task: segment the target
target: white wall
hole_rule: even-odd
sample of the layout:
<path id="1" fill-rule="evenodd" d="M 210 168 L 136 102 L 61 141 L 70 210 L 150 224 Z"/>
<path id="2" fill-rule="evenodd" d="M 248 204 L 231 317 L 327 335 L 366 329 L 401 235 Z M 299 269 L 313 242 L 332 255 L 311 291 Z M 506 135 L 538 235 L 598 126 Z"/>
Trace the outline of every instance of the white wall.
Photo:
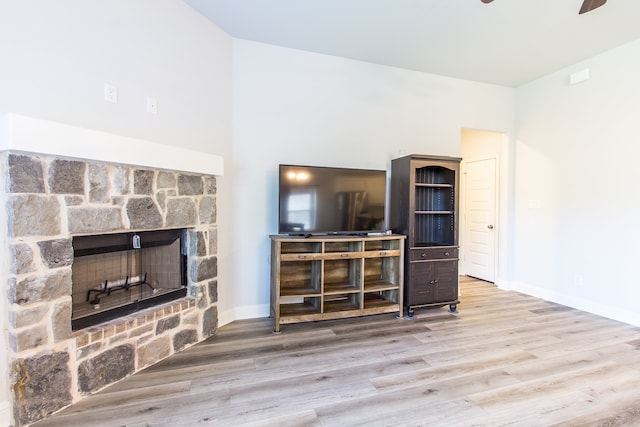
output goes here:
<path id="1" fill-rule="evenodd" d="M 73 125 L 220 154 L 228 150 L 230 134 L 230 90 L 228 85 L 231 78 L 231 38 L 180 0 L 119 0 L 101 1 L 63 0 L 52 2 L 40 0 L 2 1 L 0 17 L 0 44 L 4 61 L 0 70 L 0 115 L 9 112 L 57 121 Z M 110 104 L 103 101 L 103 85 L 106 81 L 118 87 L 119 104 Z M 146 96 L 158 98 L 159 114 L 153 115 L 146 112 Z"/>
<path id="2" fill-rule="evenodd" d="M 0 70 L 0 116 L 13 113 L 175 146 L 222 156 L 225 160 L 231 156 L 232 39 L 180 0 L 118 0 L 100 1 L 66 0 L 48 1 L 40 0 L 2 1 L 0 5 L 0 51 L 3 55 Z M 228 178 L 222 177 L 218 182 L 219 293 L 221 310 L 233 303 L 226 288 L 231 286 L 229 262 L 230 211 L 231 205 Z M 5 371 L 6 355 L 0 355 L 0 411 L 8 395 Z M 119 104 L 110 104 L 103 101 L 103 85 L 107 81 L 119 89 Z M 158 98 L 159 115 L 151 115 L 146 112 L 146 96 Z M 5 348 L 6 337 L 4 332 L 0 339 L 0 348 Z M 2 310 L 2 327 L 6 324 L 6 310 Z M 0 285 L 5 290 L 6 279 Z"/>
<path id="3" fill-rule="evenodd" d="M 388 169 L 392 158 L 399 157 L 401 152 L 459 156 L 460 152 L 460 134 L 463 127 L 501 130 L 513 134 L 515 89 L 466 81 L 267 45 L 243 40 L 234 40 L 234 80 L 232 189 L 234 196 L 233 246 L 236 301 L 236 317 L 255 317 L 268 315 L 269 291 L 269 234 L 277 234 L 277 165 L 283 163 L 382 169 Z"/>
<path id="4" fill-rule="evenodd" d="M 515 199 L 515 228 L 513 270 L 513 284 L 516 289 L 640 326 L 640 288 L 637 276 L 640 234 L 640 189 L 640 166 L 640 53 L 640 39 L 523 86 L 517 90 L 517 127 Z M 592 79 L 573 86 L 569 85 L 569 75 L 588 67 Z"/>
<path id="5" fill-rule="evenodd" d="M 490 154 L 496 154 L 501 152 L 504 135 L 503 133 L 497 132 L 473 129 L 461 129 L 461 156 L 467 159 L 471 159 L 480 157 L 484 157 Z"/>

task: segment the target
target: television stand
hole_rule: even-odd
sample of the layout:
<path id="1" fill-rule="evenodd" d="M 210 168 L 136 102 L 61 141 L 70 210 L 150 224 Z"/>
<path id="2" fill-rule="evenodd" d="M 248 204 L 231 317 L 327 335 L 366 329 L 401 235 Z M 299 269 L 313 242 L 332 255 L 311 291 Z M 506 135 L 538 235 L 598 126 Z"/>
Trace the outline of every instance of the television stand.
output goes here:
<path id="1" fill-rule="evenodd" d="M 286 324 L 343 318 L 386 313 L 397 313 L 400 318 L 403 314 L 403 301 L 404 235 L 385 235 L 378 236 L 350 236 L 340 235 L 303 237 L 276 235 L 271 237 L 271 316 L 274 321 L 274 332 L 280 332 L 280 326 Z"/>

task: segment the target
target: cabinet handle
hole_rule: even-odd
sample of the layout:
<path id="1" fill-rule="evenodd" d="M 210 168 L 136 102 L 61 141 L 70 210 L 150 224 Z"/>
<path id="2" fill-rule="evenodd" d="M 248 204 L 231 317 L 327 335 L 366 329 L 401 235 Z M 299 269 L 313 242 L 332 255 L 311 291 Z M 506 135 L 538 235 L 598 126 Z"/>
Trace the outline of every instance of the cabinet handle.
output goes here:
<path id="1" fill-rule="evenodd" d="M 298 259 L 305 259 L 308 257 L 305 255 L 300 255 L 299 254 Z"/>
<path id="2" fill-rule="evenodd" d="M 379 255 L 384 255 L 388 252 L 384 251 L 381 251 L 380 250 Z"/>
<path id="3" fill-rule="evenodd" d="M 431 280 L 430 283 L 430 284 L 434 284 L 435 282 L 435 280 Z"/>
<path id="4" fill-rule="evenodd" d="M 424 253 L 421 253 L 421 257 L 424 258 L 426 257 L 426 253 L 422 252 Z"/>
<path id="5" fill-rule="evenodd" d="M 448 251 L 444 253 L 444 256 L 448 256 L 446 257 L 450 256 L 450 251 L 449 253 Z"/>
<path id="6" fill-rule="evenodd" d="M 344 253 L 340 255 L 342 256 L 340 257 L 348 257 L 348 254 Z"/>

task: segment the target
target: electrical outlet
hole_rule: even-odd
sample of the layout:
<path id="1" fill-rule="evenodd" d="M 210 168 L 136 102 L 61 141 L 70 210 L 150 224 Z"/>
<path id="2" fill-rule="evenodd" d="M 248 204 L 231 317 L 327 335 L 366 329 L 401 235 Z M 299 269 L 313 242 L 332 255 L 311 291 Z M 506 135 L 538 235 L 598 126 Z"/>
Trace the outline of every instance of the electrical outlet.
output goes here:
<path id="1" fill-rule="evenodd" d="M 117 87 L 108 83 L 104 83 L 104 100 L 105 102 L 114 103 L 118 103 L 118 91 Z"/>
<path id="2" fill-rule="evenodd" d="M 151 114 L 158 114 L 158 103 L 156 98 L 148 97 L 147 98 L 147 112 Z"/>
<path id="3" fill-rule="evenodd" d="M 581 274 L 577 273 L 575 273 L 574 276 L 574 284 L 578 286 L 583 286 L 583 277 Z"/>

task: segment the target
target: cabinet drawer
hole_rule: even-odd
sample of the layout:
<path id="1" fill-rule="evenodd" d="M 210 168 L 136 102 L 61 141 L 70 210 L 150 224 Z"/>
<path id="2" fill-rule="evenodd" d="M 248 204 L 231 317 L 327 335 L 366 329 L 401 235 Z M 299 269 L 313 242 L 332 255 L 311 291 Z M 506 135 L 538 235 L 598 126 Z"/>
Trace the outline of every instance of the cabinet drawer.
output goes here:
<path id="1" fill-rule="evenodd" d="M 418 248 L 410 250 L 410 261 L 428 260 L 437 259 L 458 259 L 458 247 L 433 247 L 431 248 Z"/>
<path id="2" fill-rule="evenodd" d="M 332 253 L 325 253 L 322 255 L 322 259 L 328 260 L 351 259 L 358 258 L 362 258 L 364 253 L 360 252 L 334 252 Z"/>
<path id="3" fill-rule="evenodd" d="M 310 261 L 324 259 L 325 254 L 319 253 L 292 253 L 288 254 L 281 254 L 280 259 L 282 261 Z"/>

